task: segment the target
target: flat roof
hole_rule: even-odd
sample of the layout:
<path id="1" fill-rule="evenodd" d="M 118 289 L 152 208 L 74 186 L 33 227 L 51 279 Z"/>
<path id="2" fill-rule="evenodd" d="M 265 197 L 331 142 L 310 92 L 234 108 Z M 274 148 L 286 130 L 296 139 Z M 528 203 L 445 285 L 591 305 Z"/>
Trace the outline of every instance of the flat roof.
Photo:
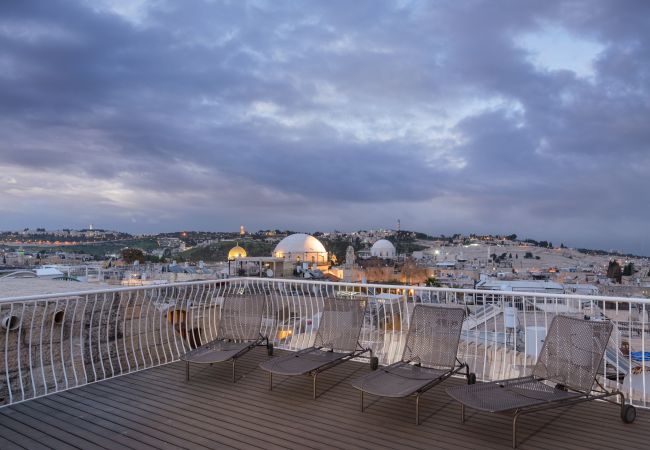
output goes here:
<path id="1" fill-rule="evenodd" d="M 0 279 L 0 299 L 11 297 L 38 295 L 53 294 L 93 290 L 99 290 L 114 287 L 104 283 L 91 283 L 62 280 L 55 280 L 51 279 L 34 277 L 35 278 L 4 278 Z"/>
<path id="2" fill-rule="evenodd" d="M 287 261 L 283 258 L 271 257 L 261 257 L 263 256 L 255 257 L 247 257 L 249 256 L 245 257 L 236 258 L 232 261 L 256 262 L 282 262 Z"/>

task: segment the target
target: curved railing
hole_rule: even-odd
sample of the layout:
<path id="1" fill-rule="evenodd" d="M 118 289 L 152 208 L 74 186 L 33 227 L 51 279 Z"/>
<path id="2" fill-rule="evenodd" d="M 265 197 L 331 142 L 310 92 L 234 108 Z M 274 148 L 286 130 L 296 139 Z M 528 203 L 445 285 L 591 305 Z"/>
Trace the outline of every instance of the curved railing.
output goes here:
<path id="1" fill-rule="evenodd" d="M 612 320 L 616 326 L 602 368 L 602 382 L 620 389 L 638 406 L 648 406 L 650 376 L 643 359 L 648 343 L 650 301 L 646 299 L 471 290 L 412 286 L 379 285 L 262 278 L 233 279 L 135 287 L 0 299 L 0 405 L 10 404 L 176 361 L 185 351 L 216 338 L 222 299 L 227 295 L 254 295 L 267 304 L 260 331 L 279 349 L 298 350 L 313 344 L 324 297 L 343 296 L 366 302 L 368 311 L 360 337 L 361 345 L 371 348 L 382 364 L 391 363 L 401 358 L 412 309 L 416 303 L 448 303 L 465 305 L 468 314 L 463 327 L 458 356 L 484 381 L 525 375 L 534 363 L 552 318 L 559 313 L 599 320 Z"/>

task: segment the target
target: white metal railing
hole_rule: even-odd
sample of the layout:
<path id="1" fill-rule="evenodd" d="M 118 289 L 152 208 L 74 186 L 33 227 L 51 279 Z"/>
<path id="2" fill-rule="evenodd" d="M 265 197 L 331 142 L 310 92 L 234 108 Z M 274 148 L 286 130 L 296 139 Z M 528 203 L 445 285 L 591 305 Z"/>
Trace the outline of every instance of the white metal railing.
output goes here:
<path id="1" fill-rule="evenodd" d="M 206 282 L 104 290 L 0 299 L 0 405 L 14 403 L 175 361 L 192 346 L 215 338 L 215 324 L 218 319 L 218 298 L 236 287 L 236 283 Z"/>
<path id="2" fill-rule="evenodd" d="M 313 345 L 324 297 L 343 296 L 366 302 L 368 311 L 360 337 L 360 344 L 371 349 L 383 365 L 400 360 L 413 307 L 417 303 L 464 304 L 468 313 L 462 332 L 458 358 L 468 363 L 481 381 L 510 378 L 527 374 L 534 364 L 552 318 L 558 314 L 612 321 L 616 325 L 602 367 L 601 382 L 623 391 L 633 404 L 647 408 L 650 398 L 650 363 L 645 355 L 650 331 L 648 316 L 650 301 L 645 299 L 470 290 L 411 286 L 377 285 L 263 278 L 231 279 L 0 299 L 0 405 L 14 403 L 176 361 L 185 351 L 216 338 L 221 300 L 228 294 L 251 294 L 267 301 L 261 331 L 278 349 L 297 350 Z"/>

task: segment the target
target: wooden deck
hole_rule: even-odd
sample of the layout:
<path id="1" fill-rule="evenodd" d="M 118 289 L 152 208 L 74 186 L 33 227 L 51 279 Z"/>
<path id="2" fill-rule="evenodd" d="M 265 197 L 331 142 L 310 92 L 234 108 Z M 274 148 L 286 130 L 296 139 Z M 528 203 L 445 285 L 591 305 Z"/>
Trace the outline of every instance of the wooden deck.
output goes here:
<path id="1" fill-rule="evenodd" d="M 360 413 L 358 392 L 350 386 L 348 381 L 369 371 L 367 364 L 345 363 L 319 376 L 319 397 L 315 402 L 311 397 L 311 379 L 307 377 L 286 378 L 276 377 L 274 390 L 269 392 L 267 374 L 256 368 L 258 363 L 267 358 L 264 349 L 256 349 L 238 362 L 239 382 L 231 383 L 231 365 L 193 366 L 191 382 L 185 382 L 184 364 L 177 363 L 102 382 L 0 409 L 0 449 L 83 448 L 240 448 L 350 449 L 407 448 L 470 448 L 493 449 L 511 448 L 510 420 L 504 416 L 481 414 L 469 411 L 466 424 L 459 422 L 459 407 L 444 394 L 444 384 L 429 391 L 421 400 L 422 425 L 414 426 L 414 399 L 378 399 L 367 396 L 367 412 Z M 636 423 L 629 425 L 622 424 L 617 406 L 601 403 L 589 403 L 523 417 L 520 423 L 519 442 L 522 449 L 614 448 L 619 449 L 648 448 L 650 444 L 650 411 L 640 410 Z M 461 380 L 449 380 L 450 385 Z"/>

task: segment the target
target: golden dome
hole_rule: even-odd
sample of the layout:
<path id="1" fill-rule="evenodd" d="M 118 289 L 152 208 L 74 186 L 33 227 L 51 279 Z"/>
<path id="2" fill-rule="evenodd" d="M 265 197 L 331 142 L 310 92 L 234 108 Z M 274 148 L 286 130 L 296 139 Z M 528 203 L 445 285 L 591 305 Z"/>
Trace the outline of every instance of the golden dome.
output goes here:
<path id="1" fill-rule="evenodd" d="M 247 253 L 245 249 L 238 245 L 237 245 L 231 249 L 228 254 L 228 258 L 229 260 L 233 260 L 239 258 L 246 257 Z"/>

